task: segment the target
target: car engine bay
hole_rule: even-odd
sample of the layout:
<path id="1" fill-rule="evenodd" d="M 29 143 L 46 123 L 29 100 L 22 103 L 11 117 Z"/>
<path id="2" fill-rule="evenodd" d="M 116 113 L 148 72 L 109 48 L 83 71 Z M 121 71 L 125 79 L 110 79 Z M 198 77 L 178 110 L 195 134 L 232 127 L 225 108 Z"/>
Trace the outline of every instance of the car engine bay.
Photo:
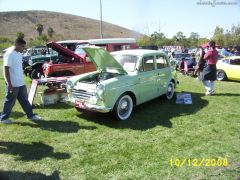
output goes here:
<path id="1" fill-rule="evenodd" d="M 97 73 L 80 81 L 82 83 L 87 83 L 92 84 L 100 82 L 116 77 L 120 75 L 119 73 L 105 72 L 99 72 L 101 73 Z"/>

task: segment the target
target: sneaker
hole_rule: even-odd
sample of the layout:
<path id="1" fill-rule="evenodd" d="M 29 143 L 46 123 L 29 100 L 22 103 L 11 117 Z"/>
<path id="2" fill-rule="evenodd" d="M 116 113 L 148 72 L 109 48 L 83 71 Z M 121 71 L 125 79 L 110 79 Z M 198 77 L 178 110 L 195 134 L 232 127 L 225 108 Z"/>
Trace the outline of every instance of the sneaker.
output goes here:
<path id="1" fill-rule="evenodd" d="M 4 120 L 0 120 L 0 123 L 5 124 L 12 124 L 12 121 L 10 120 L 6 119 Z"/>
<path id="2" fill-rule="evenodd" d="M 207 95 L 212 95 L 211 91 L 208 91 L 204 94 Z"/>
<path id="3" fill-rule="evenodd" d="M 35 115 L 30 118 L 28 119 L 32 121 L 37 121 L 42 120 L 42 118 L 36 115 Z"/>
<path id="4" fill-rule="evenodd" d="M 210 93 L 211 95 L 215 93 L 215 91 L 214 90 L 210 90 Z"/>

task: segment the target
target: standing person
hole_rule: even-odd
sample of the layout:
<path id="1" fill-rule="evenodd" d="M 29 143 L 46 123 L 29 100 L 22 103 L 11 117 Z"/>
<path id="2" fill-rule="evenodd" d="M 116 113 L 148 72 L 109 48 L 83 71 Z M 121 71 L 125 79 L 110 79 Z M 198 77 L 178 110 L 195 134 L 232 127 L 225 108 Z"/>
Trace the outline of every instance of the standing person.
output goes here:
<path id="1" fill-rule="evenodd" d="M 204 50 L 200 45 L 199 50 L 199 58 L 197 66 L 195 70 L 194 75 L 197 75 L 199 77 L 201 72 L 202 72 L 205 66 L 206 62 L 206 60 L 204 59 L 205 51 Z"/>
<path id="2" fill-rule="evenodd" d="M 209 49 L 205 55 L 204 56 L 205 61 L 206 59 L 207 64 L 203 71 L 201 75 L 201 80 L 202 80 L 206 90 L 206 95 L 210 95 L 214 94 L 214 82 L 216 79 L 216 66 L 218 55 L 218 53 L 216 49 L 215 48 L 215 43 L 214 41 L 210 41 L 209 44 Z"/>
<path id="3" fill-rule="evenodd" d="M 11 111 L 16 101 L 17 98 L 19 102 L 25 113 L 26 113 L 29 120 L 36 121 L 41 119 L 40 117 L 34 114 L 33 115 L 32 107 L 29 102 L 28 99 L 27 91 L 24 79 L 22 64 L 22 56 L 21 52 L 24 50 L 26 43 L 23 39 L 19 38 L 15 40 L 15 48 L 10 50 L 5 53 L 3 59 L 4 61 L 3 66 L 4 66 L 3 70 L 6 88 L 6 93 L 3 111 L 0 117 L 0 123 L 7 124 L 12 124 L 11 120 L 8 120 L 8 118 L 11 113 Z"/>

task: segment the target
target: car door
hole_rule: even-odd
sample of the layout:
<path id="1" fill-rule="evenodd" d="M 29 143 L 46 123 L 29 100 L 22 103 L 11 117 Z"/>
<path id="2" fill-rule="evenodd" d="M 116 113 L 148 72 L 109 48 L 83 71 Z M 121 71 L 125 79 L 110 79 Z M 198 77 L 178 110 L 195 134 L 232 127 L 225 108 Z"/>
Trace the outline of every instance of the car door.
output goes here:
<path id="1" fill-rule="evenodd" d="M 149 55 L 144 57 L 143 57 L 141 61 L 140 70 L 137 79 L 138 82 L 136 86 L 137 95 L 139 100 L 139 103 L 145 102 L 157 96 L 156 83 L 157 73 L 155 67 L 155 59 L 153 55 Z"/>
<path id="2" fill-rule="evenodd" d="M 165 55 L 161 54 L 160 54 L 156 56 L 156 60 L 157 74 L 157 87 L 158 95 L 161 95 L 166 93 L 168 82 L 169 84 L 169 77 L 171 77 L 171 72 L 169 64 Z"/>
<path id="3" fill-rule="evenodd" d="M 228 78 L 231 79 L 235 80 L 239 80 L 240 78 L 240 59 L 232 59 L 230 60 L 229 71 Z"/>

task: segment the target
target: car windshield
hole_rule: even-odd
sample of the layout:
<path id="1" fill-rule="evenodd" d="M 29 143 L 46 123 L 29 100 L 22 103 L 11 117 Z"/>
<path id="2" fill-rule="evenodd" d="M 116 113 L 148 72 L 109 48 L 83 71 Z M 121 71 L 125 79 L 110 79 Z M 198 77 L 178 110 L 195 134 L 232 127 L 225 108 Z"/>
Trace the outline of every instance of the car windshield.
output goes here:
<path id="1" fill-rule="evenodd" d="M 84 50 L 83 51 L 82 47 L 77 47 L 75 51 L 76 54 L 81 55 L 85 55 L 86 54 Z"/>
<path id="2" fill-rule="evenodd" d="M 136 67 L 137 60 L 138 58 L 137 56 L 129 55 L 113 55 L 113 57 L 117 60 L 119 64 L 121 64 L 124 69 L 125 70 L 129 72 L 131 72 L 135 71 Z"/>

